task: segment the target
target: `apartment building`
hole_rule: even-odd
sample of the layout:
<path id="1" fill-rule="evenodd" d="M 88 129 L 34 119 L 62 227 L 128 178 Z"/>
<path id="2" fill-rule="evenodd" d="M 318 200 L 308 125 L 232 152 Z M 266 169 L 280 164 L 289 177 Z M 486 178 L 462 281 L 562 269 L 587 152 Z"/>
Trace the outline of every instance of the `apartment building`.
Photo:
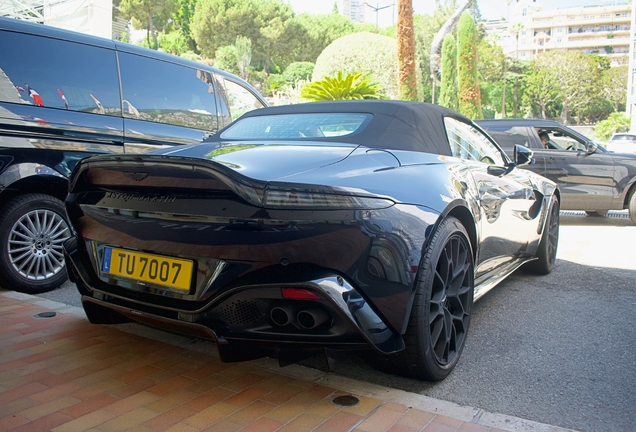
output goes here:
<path id="1" fill-rule="evenodd" d="M 632 23 L 632 6 L 626 3 L 622 4 L 562 8 L 543 12 L 537 2 L 532 0 L 520 0 L 509 5 L 509 19 L 488 21 L 485 25 L 487 33 L 503 48 L 506 54 L 521 59 L 530 60 L 540 52 L 556 50 L 574 50 L 586 53 L 593 53 L 608 57 L 613 65 L 628 64 Z"/>

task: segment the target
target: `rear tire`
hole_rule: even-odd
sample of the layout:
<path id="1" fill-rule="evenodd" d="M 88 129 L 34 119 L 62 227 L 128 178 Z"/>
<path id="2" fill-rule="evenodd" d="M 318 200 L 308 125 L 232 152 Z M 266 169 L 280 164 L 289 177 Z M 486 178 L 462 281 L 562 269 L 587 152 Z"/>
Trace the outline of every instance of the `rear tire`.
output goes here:
<path id="1" fill-rule="evenodd" d="M 524 265 L 523 269 L 528 272 L 543 275 L 549 274 L 554 268 L 556 264 L 556 258 L 559 234 L 559 221 L 560 205 L 557 197 L 555 196 L 548 211 L 547 219 L 543 231 L 540 243 L 536 255 L 537 259 Z"/>
<path id="2" fill-rule="evenodd" d="M 67 277 L 63 254 L 62 243 L 71 235 L 66 218 L 63 203 L 55 197 L 43 194 L 26 194 L 13 199 L 3 207 L 0 219 L 0 285 L 4 288 L 31 294 L 42 293 L 56 288 L 66 281 Z"/>
<path id="3" fill-rule="evenodd" d="M 474 265 L 471 245 L 467 232 L 459 220 L 453 217 L 448 217 L 438 227 L 421 263 L 413 307 L 406 332 L 404 336 L 405 350 L 391 357 L 391 372 L 427 381 L 440 381 L 447 377 L 456 365 L 464 348 L 469 326 L 474 294 Z"/>
<path id="4" fill-rule="evenodd" d="M 636 224 L 636 189 L 633 190 L 629 201 L 629 205 L 628 207 L 630 218 L 632 222 L 632 223 Z"/>

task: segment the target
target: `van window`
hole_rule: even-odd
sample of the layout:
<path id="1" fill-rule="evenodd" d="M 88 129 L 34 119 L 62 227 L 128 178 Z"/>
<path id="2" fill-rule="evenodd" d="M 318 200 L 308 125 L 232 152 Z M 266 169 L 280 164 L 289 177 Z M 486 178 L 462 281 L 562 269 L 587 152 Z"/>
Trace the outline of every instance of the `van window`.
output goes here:
<path id="1" fill-rule="evenodd" d="M 221 111 L 225 121 L 227 124 L 234 120 L 238 119 L 243 114 L 258 108 L 262 108 L 264 106 L 257 97 L 245 87 L 233 81 L 226 79 L 222 76 L 218 76 L 218 82 L 221 89 L 220 95 Z"/>
<path id="2" fill-rule="evenodd" d="M 29 104 L 45 107 L 117 116 L 121 116 L 121 106 L 115 54 L 113 50 L 66 41 L 19 33 L 0 31 L 0 80 L 4 81 L 1 86 L 0 101 Z"/>
<path id="3" fill-rule="evenodd" d="M 122 83 L 124 117 L 169 124 L 214 132 L 218 129 L 218 124 L 215 91 L 212 74 L 206 71 L 163 61 L 127 53 L 119 53 L 119 57 Z"/>

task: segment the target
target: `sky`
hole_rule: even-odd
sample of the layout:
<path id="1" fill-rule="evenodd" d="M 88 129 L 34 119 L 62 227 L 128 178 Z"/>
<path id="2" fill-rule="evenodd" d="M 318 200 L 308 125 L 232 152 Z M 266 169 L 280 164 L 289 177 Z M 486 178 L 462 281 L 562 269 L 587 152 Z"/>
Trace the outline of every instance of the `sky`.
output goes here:
<path id="1" fill-rule="evenodd" d="M 328 14 L 332 10 L 335 0 L 288 0 L 296 13 Z M 537 0 L 537 4 L 541 6 L 543 10 L 552 10 L 566 7 L 592 5 L 613 5 L 618 0 Z M 507 17 L 507 5 L 506 0 L 477 0 L 483 19 L 498 19 L 503 17 Z M 434 10 L 435 4 L 435 0 L 413 0 L 414 13 L 419 14 L 430 14 Z M 392 20 L 397 18 L 394 15 L 394 7 L 388 7 L 378 11 L 378 21 L 381 27 L 387 26 L 392 24 Z M 389 6 L 397 2 L 397 0 L 368 0 L 369 4 L 377 8 L 381 8 L 385 6 Z M 619 0 L 619 4 L 624 2 Z"/>

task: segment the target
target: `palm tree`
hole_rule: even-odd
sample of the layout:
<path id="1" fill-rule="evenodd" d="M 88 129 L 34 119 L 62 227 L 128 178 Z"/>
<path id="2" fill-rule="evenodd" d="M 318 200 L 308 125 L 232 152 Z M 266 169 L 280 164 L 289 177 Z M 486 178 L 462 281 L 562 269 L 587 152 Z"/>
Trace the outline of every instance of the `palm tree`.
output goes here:
<path id="1" fill-rule="evenodd" d="M 518 44 L 519 34 L 523 31 L 525 27 L 523 23 L 519 22 L 509 25 L 508 32 L 514 35 L 515 37 L 515 58 L 518 58 Z"/>
<path id="2" fill-rule="evenodd" d="M 405 100 L 416 100 L 417 96 L 415 47 L 412 0 L 398 0 L 397 39 L 398 53 L 400 96 Z"/>

